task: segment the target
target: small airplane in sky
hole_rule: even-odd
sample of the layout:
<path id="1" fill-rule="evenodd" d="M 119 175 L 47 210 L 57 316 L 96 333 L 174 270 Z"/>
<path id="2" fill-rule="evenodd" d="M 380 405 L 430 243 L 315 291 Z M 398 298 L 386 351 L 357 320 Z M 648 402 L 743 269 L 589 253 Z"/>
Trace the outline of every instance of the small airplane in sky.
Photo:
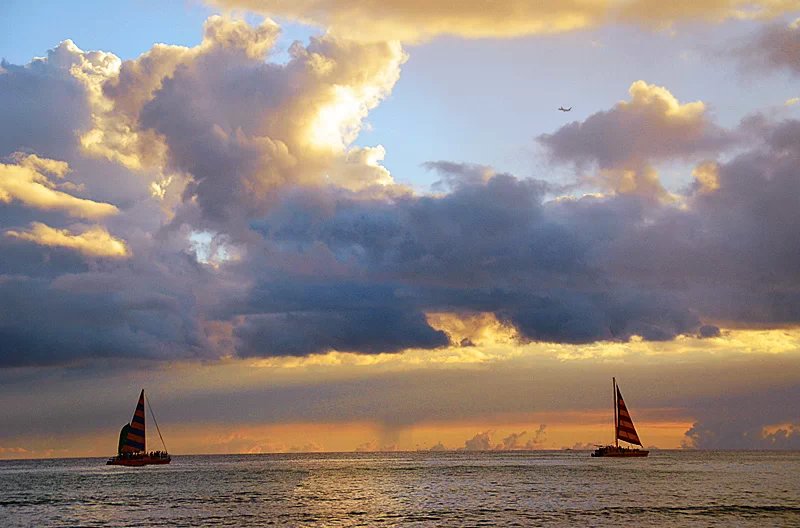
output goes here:
<path id="1" fill-rule="evenodd" d="M 567 112 L 571 111 L 572 107 L 566 108 L 562 107 L 559 107 L 558 110 L 563 112 Z"/>

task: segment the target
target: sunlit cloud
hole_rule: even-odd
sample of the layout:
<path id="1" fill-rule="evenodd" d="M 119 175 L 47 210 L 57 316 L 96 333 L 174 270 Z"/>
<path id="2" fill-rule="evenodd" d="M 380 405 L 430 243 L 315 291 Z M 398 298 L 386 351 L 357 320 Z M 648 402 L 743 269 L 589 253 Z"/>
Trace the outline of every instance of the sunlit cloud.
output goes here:
<path id="1" fill-rule="evenodd" d="M 631 84 L 629 90 L 630 100 L 617 103 L 611 110 L 595 113 L 582 122 L 574 122 L 563 127 L 554 133 L 541 135 L 537 139 L 548 151 L 551 159 L 561 162 L 571 162 L 579 165 L 596 164 L 599 170 L 590 180 L 617 193 L 641 196 L 666 201 L 675 200 L 662 185 L 653 163 L 667 159 L 683 159 L 700 154 L 714 153 L 733 142 L 731 134 L 716 126 L 703 101 L 681 103 L 668 89 L 639 80 Z"/>
<path id="2" fill-rule="evenodd" d="M 704 193 L 713 192 L 719 188 L 719 167 L 716 162 L 706 161 L 698 165 L 693 169 L 692 174 L 699 188 L 699 192 Z"/>
<path id="3" fill-rule="evenodd" d="M 281 0 L 209 0 L 210 4 L 235 10 L 249 10 L 272 16 L 280 16 L 321 26 L 351 38 L 366 39 L 420 41 L 443 35 L 453 35 L 468 38 L 509 38 L 529 35 L 557 33 L 595 27 L 610 23 L 634 23 L 649 27 L 667 28 L 678 22 L 695 21 L 719 22 L 728 19 L 770 19 L 795 10 L 797 6 L 792 0 L 702 0 L 664 3 L 657 0 L 550 0 L 535 2 L 520 0 L 504 0 L 493 2 L 489 10 L 483 1 L 468 0 L 455 3 L 442 0 L 423 2 L 400 0 L 377 1 L 373 0 L 299 0 L 288 2 Z"/>
<path id="4" fill-rule="evenodd" d="M 110 235 L 102 226 L 92 226 L 76 234 L 66 229 L 56 229 L 39 222 L 33 222 L 28 230 L 23 231 L 7 230 L 5 234 L 10 237 L 49 247 L 61 247 L 75 250 L 87 256 L 93 257 L 124 258 L 130 256 L 130 251 L 125 242 Z"/>
<path id="5" fill-rule="evenodd" d="M 61 211 L 75 217 L 95 219 L 117 214 L 119 210 L 114 205 L 77 197 L 66 191 L 74 189 L 67 183 L 61 183 L 51 180 L 50 175 L 58 179 L 63 179 L 70 169 L 65 162 L 18 153 L 13 156 L 10 164 L 0 163 L 0 202 L 10 203 L 16 201 L 35 209 Z"/>

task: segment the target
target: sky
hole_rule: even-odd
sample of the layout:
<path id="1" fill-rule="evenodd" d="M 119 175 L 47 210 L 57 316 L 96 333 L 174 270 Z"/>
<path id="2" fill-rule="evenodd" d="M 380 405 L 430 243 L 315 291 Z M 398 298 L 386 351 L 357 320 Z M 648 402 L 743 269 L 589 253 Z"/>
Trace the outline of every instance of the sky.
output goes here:
<path id="1" fill-rule="evenodd" d="M 144 387 L 172 453 L 581 448 L 612 441 L 611 377 L 616 376 L 645 447 L 719 449 L 800 449 L 800 441 L 800 66 L 800 4 L 795 0 L 661 2 L 654 0 L 610 0 L 465 2 L 397 0 L 235 0 L 152 2 L 12 2 L 0 7 L 6 30 L 0 36 L 0 419 L 0 458 L 109 456 Z"/>

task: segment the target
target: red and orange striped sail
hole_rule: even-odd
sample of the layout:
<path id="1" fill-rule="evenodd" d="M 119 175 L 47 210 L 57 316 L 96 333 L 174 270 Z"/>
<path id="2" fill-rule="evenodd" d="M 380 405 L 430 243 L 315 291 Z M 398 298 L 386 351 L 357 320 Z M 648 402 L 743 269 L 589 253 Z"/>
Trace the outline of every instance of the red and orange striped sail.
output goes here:
<path id="1" fill-rule="evenodd" d="M 620 391 L 618 387 L 616 387 L 617 407 L 618 413 L 616 434 L 618 439 L 636 445 L 643 446 L 636 431 L 630 415 L 628 411 Z"/>
<path id="2" fill-rule="evenodd" d="M 143 389 L 140 394 L 139 399 L 124 442 L 121 449 L 122 453 L 146 452 L 145 431 L 145 420 L 144 397 Z"/>

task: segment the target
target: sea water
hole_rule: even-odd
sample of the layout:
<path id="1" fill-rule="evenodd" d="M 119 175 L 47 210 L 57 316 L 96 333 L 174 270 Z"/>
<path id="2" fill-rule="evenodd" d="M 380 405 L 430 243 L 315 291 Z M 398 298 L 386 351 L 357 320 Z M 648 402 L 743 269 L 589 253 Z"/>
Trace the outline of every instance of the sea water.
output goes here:
<path id="1" fill-rule="evenodd" d="M 105 459 L 77 459 L 0 461 L 0 526 L 515 526 L 800 526 L 800 452 L 652 451 L 650 458 L 626 459 L 590 458 L 586 451 L 476 452 L 440 452 L 235 455 L 231 456 L 173 456 L 172 465 L 131 468 L 105 465 Z"/>

